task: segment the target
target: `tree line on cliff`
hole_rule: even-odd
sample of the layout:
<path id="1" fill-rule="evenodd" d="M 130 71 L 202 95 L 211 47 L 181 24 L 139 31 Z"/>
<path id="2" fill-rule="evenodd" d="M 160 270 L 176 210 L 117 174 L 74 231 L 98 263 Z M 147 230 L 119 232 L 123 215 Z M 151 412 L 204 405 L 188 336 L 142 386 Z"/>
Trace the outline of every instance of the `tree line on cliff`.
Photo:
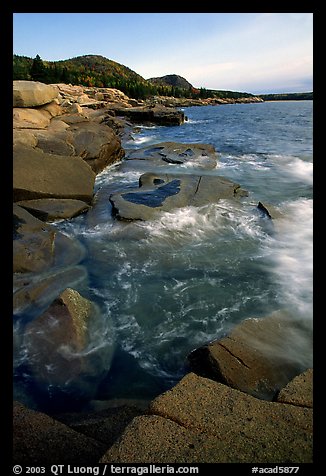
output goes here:
<path id="1" fill-rule="evenodd" d="M 30 80 L 39 81 L 47 84 L 56 83 L 61 83 L 94 87 L 115 88 L 120 90 L 131 98 L 138 99 L 144 99 L 154 96 L 171 96 L 177 98 L 207 99 L 206 98 L 236 99 L 255 96 L 250 93 L 224 90 L 215 90 L 203 88 L 195 88 L 183 78 L 177 75 L 168 75 L 161 78 L 153 78 L 146 80 L 128 67 L 99 55 L 86 55 L 59 61 L 43 61 L 39 55 L 33 58 L 13 54 L 13 80 Z M 278 100 L 296 100 L 313 99 L 313 92 L 305 93 L 265 94 L 257 95 L 265 101 Z M 184 82 L 188 87 L 180 87 Z M 184 80 L 179 82 L 175 79 Z"/>
<path id="2" fill-rule="evenodd" d="M 231 98 L 236 99 L 242 97 L 252 97 L 252 94 L 243 92 L 210 90 L 205 88 L 195 88 L 192 86 L 184 88 L 173 85 L 159 83 L 146 80 L 129 68 L 123 65 L 98 55 L 87 55 L 74 58 L 68 60 L 52 61 L 43 61 L 38 54 L 34 59 L 25 56 L 13 55 L 13 80 L 32 80 L 42 82 L 46 84 L 57 83 L 62 83 L 86 86 L 87 87 L 96 87 L 115 88 L 120 90 L 130 97 L 137 99 L 144 99 L 155 95 L 188 98 Z"/>

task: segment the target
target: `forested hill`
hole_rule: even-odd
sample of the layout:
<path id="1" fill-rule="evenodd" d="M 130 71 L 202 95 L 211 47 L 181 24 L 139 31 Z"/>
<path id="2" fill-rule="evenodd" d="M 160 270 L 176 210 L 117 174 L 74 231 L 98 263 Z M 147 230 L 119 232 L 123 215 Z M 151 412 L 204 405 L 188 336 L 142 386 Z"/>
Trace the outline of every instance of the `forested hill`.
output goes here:
<path id="1" fill-rule="evenodd" d="M 39 81 L 47 84 L 54 83 L 62 83 L 92 87 L 117 88 L 130 97 L 137 99 L 144 99 L 154 96 L 171 96 L 175 98 L 186 98 L 199 99 L 214 98 L 235 101 L 240 98 L 255 99 L 254 95 L 250 93 L 224 90 L 214 90 L 203 88 L 195 88 L 183 77 L 173 74 L 147 80 L 128 67 L 99 55 L 86 55 L 59 61 L 50 61 L 42 60 L 38 54 L 34 59 L 26 56 L 13 55 L 13 80 L 30 80 Z M 292 94 L 271 94 L 258 96 L 264 100 L 312 99 L 312 93 L 294 93 Z"/>
<path id="2" fill-rule="evenodd" d="M 185 89 L 189 89 L 193 88 L 192 84 L 190 83 L 184 78 L 180 76 L 175 74 L 170 74 L 172 75 L 167 75 L 160 77 L 156 77 L 150 78 L 147 80 L 153 84 L 157 84 L 171 86 L 177 87 Z"/>
<path id="3" fill-rule="evenodd" d="M 147 89 L 147 81 L 141 76 L 127 67 L 121 64 L 98 55 L 85 55 L 65 60 L 55 61 L 50 61 L 42 60 L 38 55 L 33 59 L 25 56 L 13 55 L 13 80 L 22 79 L 41 81 L 47 84 L 52 83 L 69 83 L 79 85 L 101 87 L 110 87 L 120 89 L 126 91 L 127 89 L 131 96 L 137 92 L 135 87 Z"/>
<path id="4" fill-rule="evenodd" d="M 43 82 L 47 84 L 54 83 L 62 83 L 92 87 L 117 88 L 132 98 L 143 99 L 153 96 L 171 96 L 177 98 L 190 98 L 194 99 L 217 98 L 235 99 L 246 97 L 255 97 L 251 94 L 233 91 L 220 91 L 193 87 L 186 79 L 176 75 L 170 75 L 152 80 L 147 80 L 126 66 L 98 55 L 86 55 L 59 61 L 50 61 L 42 60 L 38 54 L 34 59 L 25 56 L 13 55 L 13 80 L 31 80 Z M 159 80 L 165 77 L 165 81 Z"/>

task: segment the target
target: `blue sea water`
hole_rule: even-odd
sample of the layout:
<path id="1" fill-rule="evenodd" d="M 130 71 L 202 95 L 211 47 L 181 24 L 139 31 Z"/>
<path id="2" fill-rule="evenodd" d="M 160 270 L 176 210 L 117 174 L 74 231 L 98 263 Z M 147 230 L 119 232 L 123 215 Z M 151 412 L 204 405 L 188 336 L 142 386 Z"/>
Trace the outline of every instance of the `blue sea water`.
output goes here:
<path id="1" fill-rule="evenodd" d="M 154 126 L 141 126 L 123 146 L 127 150 L 167 141 L 187 143 L 208 143 L 214 145 L 218 154 L 217 167 L 205 173 L 221 175 L 239 184 L 250 193 L 238 204 L 224 200 L 198 208 L 190 206 L 165 213 L 151 222 L 120 223 L 112 217 L 109 196 L 114 190 L 137 186 L 141 171 L 121 169 L 119 164 L 105 169 L 96 179 L 96 203 L 91 211 L 74 219 L 57 223 L 58 230 L 81 242 L 86 255 L 80 264 L 86 269 L 87 279 L 73 286 L 83 295 L 97 303 L 101 314 L 101 328 L 94 331 L 87 352 L 99 353 L 110 344 L 113 355 L 92 396 L 93 400 L 149 399 L 175 384 L 187 370 L 186 356 L 193 349 L 226 334 L 236 324 L 249 317 L 262 318 L 276 312 L 283 312 L 302 322 L 307 330 L 307 340 L 301 334 L 288 351 L 303 368 L 312 365 L 311 329 L 312 325 L 312 276 L 313 172 L 312 101 L 286 101 L 184 108 L 188 120 L 183 125 L 174 127 Z M 256 209 L 259 201 L 273 205 L 283 216 L 273 225 Z M 173 165 L 173 171 L 191 173 L 192 165 Z"/>

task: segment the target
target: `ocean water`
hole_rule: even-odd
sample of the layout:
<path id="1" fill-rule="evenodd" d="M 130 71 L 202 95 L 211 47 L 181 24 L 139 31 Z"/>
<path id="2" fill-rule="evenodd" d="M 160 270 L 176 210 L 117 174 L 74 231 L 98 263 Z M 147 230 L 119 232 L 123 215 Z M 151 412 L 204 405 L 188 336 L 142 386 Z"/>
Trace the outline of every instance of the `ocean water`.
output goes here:
<path id="1" fill-rule="evenodd" d="M 124 145 L 126 150 L 166 141 L 189 143 L 203 142 L 214 145 L 218 153 L 217 168 L 204 173 L 223 176 L 241 185 L 249 194 L 237 204 L 226 200 L 196 208 L 191 206 L 164 213 L 153 221 L 128 223 L 120 222 L 112 218 L 109 197 L 114 191 L 137 186 L 141 170 L 122 170 L 120 164 L 108 168 L 96 177 L 96 205 L 85 215 L 55 224 L 60 231 L 77 240 L 85 249 L 85 256 L 79 265 L 85 270 L 86 278 L 74 286 L 81 294 L 97 303 L 100 314 L 100 322 L 85 353 L 109 355 L 90 397 L 85 390 L 85 400 L 150 399 L 174 385 L 187 371 L 186 355 L 195 348 L 223 336 L 244 319 L 252 317 L 263 318 L 276 312 L 281 312 L 302 323 L 303 333 L 294 338 L 288 351 L 292 359 L 304 368 L 312 365 L 311 332 L 312 328 L 313 178 L 312 101 L 288 101 L 184 108 L 188 120 L 183 125 L 175 127 L 141 127 Z M 273 223 L 256 208 L 259 201 L 273 205 L 283 216 Z M 26 386 L 27 375 L 23 380 L 21 355 L 27 358 L 23 348 L 17 358 L 17 387 Z M 166 166 L 175 171 L 190 173 L 196 169 L 196 164 Z M 77 399 L 83 397 L 82 384 L 77 393 Z M 46 402 L 46 391 L 41 396 Z"/>

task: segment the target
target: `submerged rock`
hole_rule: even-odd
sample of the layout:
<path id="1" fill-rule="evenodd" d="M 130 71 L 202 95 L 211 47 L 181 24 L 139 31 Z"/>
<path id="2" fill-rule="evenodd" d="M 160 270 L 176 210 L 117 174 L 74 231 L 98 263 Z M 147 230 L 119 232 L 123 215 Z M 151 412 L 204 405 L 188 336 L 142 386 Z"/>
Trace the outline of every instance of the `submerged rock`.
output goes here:
<path id="1" fill-rule="evenodd" d="M 13 281 L 14 285 L 13 304 L 13 312 L 15 317 L 36 316 L 45 311 L 56 297 L 68 287 L 76 286 L 87 281 L 87 272 L 84 266 L 77 265 L 61 269 L 54 268 L 39 274 L 34 273 L 22 274 L 15 273 Z"/>
<path id="2" fill-rule="evenodd" d="M 99 380 L 103 377 L 103 373 L 109 369 L 113 353 L 113 335 L 108 335 L 105 342 L 102 329 L 100 338 L 104 342 L 96 342 L 97 325 L 102 326 L 99 310 L 95 304 L 82 296 L 75 290 L 67 288 L 52 303 L 47 310 L 26 325 L 23 345 L 27 358 L 27 366 L 35 382 L 43 388 L 51 387 L 53 392 L 55 388 L 68 394 L 71 392 L 88 398 L 95 395 Z"/>
<path id="3" fill-rule="evenodd" d="M 215 203 L 221 199 L 240 197 L 248 194 L 239 185 L 223 177 L 217 176 L 196 175 L 182 174 L 156 174 L 146 173 L 140 176 L 139 189 L 129 189 L 128 191 L 111 195 L 110 198 L 113 208 L 113 213 L 118 219 L 125 220 L 149 220 L 154 218 L 163 211 L 169 211 L 173 209 L 188 206 L 201 206 L 210 203 Z"/>

